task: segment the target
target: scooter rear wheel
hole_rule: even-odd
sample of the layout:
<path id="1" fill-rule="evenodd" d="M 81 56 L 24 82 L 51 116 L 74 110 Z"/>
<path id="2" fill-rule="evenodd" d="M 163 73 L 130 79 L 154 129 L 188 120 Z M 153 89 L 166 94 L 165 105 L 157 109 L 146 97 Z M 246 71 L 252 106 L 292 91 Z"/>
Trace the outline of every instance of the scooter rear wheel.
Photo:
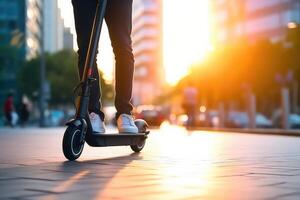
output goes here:
<path id="1" fill-rule="evenodd" d="M 147 128 L 148 126 L 147 122 L 141 119 L 136 119 L 134 123 L 135 123 L 136 127 L 138 128 L 138 132 L 141 133 L 145 133 L 147 132 Z M 132 145 L 130 146 L 133 151 L 137 153 L 141 151 L 144 147 L 146 142 L 146 139 L 145 139 L 140 142 L 140 143 L 136 145 Z"/>
<path id="2" fill-rule="evenodd" d="M 137 153 L 138 153 L 144 148 L 146 141 L 147 140 L 143 140 L 140 144 L 136 145 L 132 145 L 130 146 L 133 151 Z"/>
<path id="3" fill-rule="evenodd" d="M 85 143 L 81 141 L 81 135 L 82 130 L 80 128 L 70 125 L 66 130 L 64 134 L 62 146 L 64 155 L 67 159 L 71 161 L 75 160 L 80 157 L 81 154 L 83 150 L 84 144 Z"/>

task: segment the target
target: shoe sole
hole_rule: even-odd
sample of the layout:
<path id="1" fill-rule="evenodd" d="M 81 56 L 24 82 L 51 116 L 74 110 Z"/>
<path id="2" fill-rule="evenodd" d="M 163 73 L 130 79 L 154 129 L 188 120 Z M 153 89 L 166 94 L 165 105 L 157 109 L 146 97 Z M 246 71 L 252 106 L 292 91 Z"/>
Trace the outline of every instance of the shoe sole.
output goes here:
<path id="1" fill-rule="evenodd" d="M 107 131 L 103 130 L 105 131 L 93 131 L 93 135 L 103 134 Z"/>
<path id="2" fill-rule="evenodd" d="M 138 130 L 127 129 L 126 129 L 119 130 L 119 133 L 127 133 L 134 134 L 138 134 Z"/>

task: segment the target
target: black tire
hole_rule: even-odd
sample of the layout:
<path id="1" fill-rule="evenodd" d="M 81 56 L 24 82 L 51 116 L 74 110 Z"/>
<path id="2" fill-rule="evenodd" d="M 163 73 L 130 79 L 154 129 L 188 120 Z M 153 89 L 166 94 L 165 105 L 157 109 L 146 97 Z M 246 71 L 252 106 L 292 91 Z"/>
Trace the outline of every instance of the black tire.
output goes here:
<path id="1" fill-rule="evenodd" d="M 136 145 L 132 145 L 130 146 L 133 151 L 137 153 L 138 153 L 144 148 L 146 141 L 146 139 L 144 139 L 140 144 Z"/>
<path id="2" fill-rule="evenodd" d="M 148 125 L 146 121 L 141 119 L 136 119 L 135 121 L 135 125 L 137 126 L 139 134 L 140 133 L 146 133 L 147 131 L 147 129 Z M 143 140 L 139 143 L 141 144 L 136 145 L 132 145 L 130 146 L 133 151 L 137 153 L 138 153 L 144 148 L 146 141 L 146 139 Z"/>
<path id="3" fill-rule="evenodd" d="M 77 127 L 73 126 L 69 126 L 66 130 L 64 134 L 62 146 L 64 155 L 68 160 L 73 161 L 80 157 L 81 154 L 83 150 L 84 144 L 85 143 L 80 141 L 81 137 L 81 130 Z"/>

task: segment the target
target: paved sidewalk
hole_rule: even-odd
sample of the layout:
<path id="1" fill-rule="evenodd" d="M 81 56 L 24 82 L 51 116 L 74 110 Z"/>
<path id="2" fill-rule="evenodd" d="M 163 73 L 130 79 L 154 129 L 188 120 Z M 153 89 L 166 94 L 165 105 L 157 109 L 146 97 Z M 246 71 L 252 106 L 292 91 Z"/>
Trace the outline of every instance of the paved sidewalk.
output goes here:
<path id="1" fill-rule="evenodd" d="M 91 148 L 86 145 L 83 154 L 77 162 L 67 162 L 61 153 L 61 140 L 64 129 L 16 129 L 8 133 L 0 130 L 0 199 L 87 199 L 154 200 L 158 199 L 167 200 L 195 199 L 231 200 L 240 199 L 251 200 L 255 199 L 278 200 L 300 199 L 300 138 L 294 137 L 229 133 L 201 131 L 185 131 L 182 127 L 164 126 L 159 129 L 152 130 L 143 153 L 133 154 L 129 147 L 99 148 Z"/>

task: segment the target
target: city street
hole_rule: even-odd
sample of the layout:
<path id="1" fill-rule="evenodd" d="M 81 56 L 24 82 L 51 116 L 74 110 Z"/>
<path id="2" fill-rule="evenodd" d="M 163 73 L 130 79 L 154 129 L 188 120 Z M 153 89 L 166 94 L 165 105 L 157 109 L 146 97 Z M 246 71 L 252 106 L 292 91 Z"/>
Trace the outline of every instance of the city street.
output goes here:
<path id="1" fill-rule="evenodd" d="M 80 158 L 75 162 L 67 162 L 63 155 L 61 145 L 64 128 L 41 129 L 37 128 L 18 128 L 14 129 L 4 128 L 0 129 L 0 199 L 101 199 L 148 200 L 211 199 L 229 200 L 242 199 L 268 199 L 277 200 L 300 199 L 300 137 L 281 136 L 199 131 L 188 131 L 180 127 L 163 124 L 161 129 L 152 129 L 144 149 L 140 154 L 134 154 L 129 147 L 92 148 L 86 145 Z"/>

